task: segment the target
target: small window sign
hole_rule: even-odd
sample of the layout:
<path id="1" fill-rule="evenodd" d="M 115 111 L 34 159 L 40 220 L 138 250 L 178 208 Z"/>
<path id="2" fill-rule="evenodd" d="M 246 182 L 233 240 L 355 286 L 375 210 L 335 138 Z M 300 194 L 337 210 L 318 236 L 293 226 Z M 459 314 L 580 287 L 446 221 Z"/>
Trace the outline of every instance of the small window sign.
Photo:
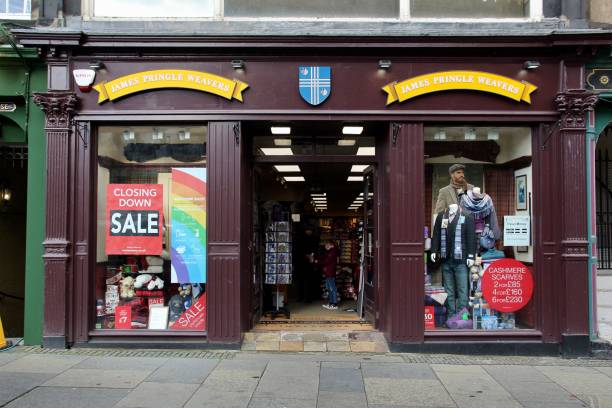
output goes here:
<path id="1" fill-rule="evenodd" d="M 15 103 L 7 102 L 0 102 L 0 112 L 14 112 L 16 109 L 16 105 Z"/>

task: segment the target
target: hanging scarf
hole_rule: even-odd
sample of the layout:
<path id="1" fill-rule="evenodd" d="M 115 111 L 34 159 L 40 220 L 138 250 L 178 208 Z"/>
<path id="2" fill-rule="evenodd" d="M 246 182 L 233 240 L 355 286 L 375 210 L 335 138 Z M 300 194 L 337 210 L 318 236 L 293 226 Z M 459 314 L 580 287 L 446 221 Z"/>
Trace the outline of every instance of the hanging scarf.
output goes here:
<path id="1" fill-rule="evenodd" d="M 456 260 L 462 260 L 462 225 L 465 221 L 465 217 L 462 213 L 460 208 L 454 216 L 455 218 L 459 217 L 457 221 L 455 232 L 455 236 L 453 250 L 453 258 Z M 447 255 L 447 229 L 451 222 L 448 212 L 445 212 L 443 218 L 448 220 L 448 226 L 441 229 L 441 258 L 446 259 Z"/>

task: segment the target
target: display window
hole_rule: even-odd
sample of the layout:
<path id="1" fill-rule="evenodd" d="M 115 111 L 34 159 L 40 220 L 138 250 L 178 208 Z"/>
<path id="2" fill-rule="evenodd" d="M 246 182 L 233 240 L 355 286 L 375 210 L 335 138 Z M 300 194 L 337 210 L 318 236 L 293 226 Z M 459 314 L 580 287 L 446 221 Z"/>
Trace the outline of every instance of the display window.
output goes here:
<path id="1" fill-rule="evenodd" d="M 95 281 L 96 316 L 95 329 L 195 331 L 203 331 L 206 327 L 206 185 L 207 181 L 206 156 L 207 127 L 203 125 L 184 126 L 102 126 L 97 129 L 97 241 Z"/>
<path id="2" fill-rule="evenodd" d="M 424 315 L 426 330 L 504 330 L 533 329 L 535 325 L 533 296 L 536 290 L 533 263 L 533 224 L 532 142 L 531 129 L 520 127 L 432 126 L 425 128 L 425 218 L 429 224 L 424 227 L 425 249 L 424 263 L 425 275 Z"/>

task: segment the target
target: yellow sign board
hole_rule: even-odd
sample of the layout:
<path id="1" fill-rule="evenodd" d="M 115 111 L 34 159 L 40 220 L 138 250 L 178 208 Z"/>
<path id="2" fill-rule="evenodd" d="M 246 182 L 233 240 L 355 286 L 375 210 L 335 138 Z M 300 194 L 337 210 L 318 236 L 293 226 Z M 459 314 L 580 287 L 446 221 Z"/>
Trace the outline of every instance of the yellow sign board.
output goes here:
<path id="1" fill-rule="evenodd" d="M 243 102 L 242 93 L 250 85 L 235 79 L 231 79 L 200 71 L 169 69 L 139 72 L 121 77 L 108 82 L 98 84 L 93 87 L 99 94 L 98 104 L 108 100 L 112 101 L 131 94 L 152 89 L 175 88 L 191 89 L 214 94 L 230 100 L 234 99 Z"/>
<path id="2" fill-rule="evenodd" d="M 402 102 L 420 95 L 441 91 L 454 90 L 474 90 L 497 94 L 518 101 L 522 101 L 531 104 L 530 94 L 535 91 L 537 87 L 525 81 L 518 81 L 511 78 L 486 72 L 472 71 L 446 71 L 422 75 L 399 82 L 391 82 L 381 89 L 387 93 L 387 105 L 397 101 Z"/>

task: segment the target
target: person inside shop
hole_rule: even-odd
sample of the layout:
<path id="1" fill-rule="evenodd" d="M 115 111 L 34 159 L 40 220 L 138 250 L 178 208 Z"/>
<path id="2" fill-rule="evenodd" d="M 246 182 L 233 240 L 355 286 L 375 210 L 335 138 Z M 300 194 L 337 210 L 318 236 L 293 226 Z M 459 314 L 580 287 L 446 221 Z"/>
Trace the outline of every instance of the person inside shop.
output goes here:
<path id="1" fill-rule="evenodd" d="M 298 302 L 302 302 L 309 303 L 318 297 L 320 277 L 315 270 L 315 261 L 319 245 L 319 239 L 315 234 L 313 226 L 306 226 L 302 234 L 297 242 L 296 265 L 297 272 L 296 276 L 298 285 Z"/>
<path id="2" fill-rule="evenodd" d="M 476 249 L 475 226 L 473 217 L 456 204 L 450 204 L 448 208 L 437 214 L 432 239 L 432 248 L 431 259 L 435 262 L 440 260 L 442 264 L 443 285 L 447 294 L 447 319 L 451 318 L 458 314 L 463 315 L 468 313 L 468 267 L 474 266 Z"/>
<path id="3" fill-rule="evenodd" d="M 336 277 L 336 267 L 338 263 L 338 258 L 339 254 L 334 242 L 331 240 L 326 240 L 324 244 L 324 251 L 316 262 L 321 269 L 322 272 L 325 277 L 326 288 L 328 292 L 328 304 L 321 305 L 322 307 L 331 310 L 338 310 L 337 300 Z"/>
<path id="4" fill-rule="evenodd" d="M 475 187 L 468 183 L 465 178 L 465 166 L 462 164 L 454 164 L 449 167 L 450 183 L 449 185 L 444 187 L 439 190 L 434 212 L 435 215 L 447 209 L 452 204 L 460 204 L 462 196 Z"/>

